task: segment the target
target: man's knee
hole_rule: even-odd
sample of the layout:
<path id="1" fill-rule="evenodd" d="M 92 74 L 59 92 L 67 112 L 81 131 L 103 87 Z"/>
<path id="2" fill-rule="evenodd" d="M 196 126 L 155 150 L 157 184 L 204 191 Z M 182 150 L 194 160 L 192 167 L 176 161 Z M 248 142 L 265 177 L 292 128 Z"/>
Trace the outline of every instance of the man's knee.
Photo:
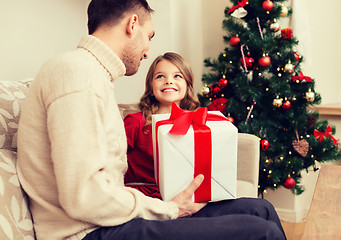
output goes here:
<path id="1" fill-rule="evenodd" d="M 246 198 L 240 200 L 244 201 L 242 205 L 245 207 L 245 211 L 248 211 L 248 213 L 254 215 L 263 217 L 267 218 L 265 217 L 272 215 L 276 212 L 275 209 L 272 204 L 268 201 L 264 199 L 252 198 Z"/>

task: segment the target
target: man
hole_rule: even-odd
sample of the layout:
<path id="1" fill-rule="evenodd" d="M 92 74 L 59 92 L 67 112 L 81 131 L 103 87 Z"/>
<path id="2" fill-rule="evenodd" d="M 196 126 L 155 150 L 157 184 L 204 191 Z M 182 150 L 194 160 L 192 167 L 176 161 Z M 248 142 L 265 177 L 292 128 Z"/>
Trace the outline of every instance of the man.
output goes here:
<path id="1" fill-rule="evenodd" d="M 232 239 L 246 239 L 256 234 L 257 239 L 285 239 L 284 233 L 273 207 L 265 201 L 245 199 L 238 201 L 225 201 L 215 204 L 193 203 L 190 197 L 203 180 L 202 174 L 195 178 L 189 187 L 169 202 L 147 197 L 138 191 L 124 186 L 123 177 L 127 167 L 126 156 L 126 140 L 123 123 L 113 93 L 113 81 L 119 77 L 136 73 L 142 60 L 148 58 L 149 42 L 154 35 L 151 17 L 152 10 L 145 0 L 92 0 L 88 8 L 89 34 L 80 41 L 77 49 L 50 60 L 42 67 L 31 86 L 23 110 L 19 126 L 18 139 L 18 175 L 23 188 L 29 197 L 37 240 L 86 239 L 223 239 L 228 236 Z"/>

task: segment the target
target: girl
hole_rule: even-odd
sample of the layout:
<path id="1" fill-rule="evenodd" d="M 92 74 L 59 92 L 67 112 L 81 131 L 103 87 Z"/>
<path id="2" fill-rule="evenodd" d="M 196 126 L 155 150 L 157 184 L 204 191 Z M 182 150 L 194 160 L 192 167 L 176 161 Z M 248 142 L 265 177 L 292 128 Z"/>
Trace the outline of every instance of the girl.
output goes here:
<path id="1" fill-rule="evenodd" d="M 127 154 L 128 160 L 128 169 L 125 176 L 125 181 L 126 185 L 136 188 L 148 196 L 162 199 L 154 177 L 154 165 L 152 143 L 151 124 L 152 114 L 171 113 L 171 105 L 173 102 L 183 109 L 192 111 L 198 108 L 200 104 L 194 92 L 193 83 L 193 73 L 187 62 L 179 54 L 169 52 L 156 58 L 150 67 L 146 77 L 145 91 L 140 101 L 139 106 L 141 112 L 127 115 L 124 121 L 127 136 L 128 146 L 128 150 Z"/>

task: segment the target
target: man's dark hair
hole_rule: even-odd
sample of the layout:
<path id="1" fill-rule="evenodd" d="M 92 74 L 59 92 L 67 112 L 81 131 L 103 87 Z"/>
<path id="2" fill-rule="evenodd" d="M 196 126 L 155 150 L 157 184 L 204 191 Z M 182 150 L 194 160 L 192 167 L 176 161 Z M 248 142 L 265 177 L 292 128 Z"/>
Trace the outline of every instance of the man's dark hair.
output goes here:
<path id="1" fill-rule="evenodd" d="M 88 10 L 88 28 L 89 34 L 92 34 L 100 25 L 105 24 L 112 25 L 116 24 L 120 20 L 121 20 L 125 13 L 130 12 L 135 12 L 139 17 L 142 22 L 143 20 L 143 14 L 147 13 L 151 13 L 154 11 L 150 7 L 146 0 L 92 0 L 89 5 Z"/>

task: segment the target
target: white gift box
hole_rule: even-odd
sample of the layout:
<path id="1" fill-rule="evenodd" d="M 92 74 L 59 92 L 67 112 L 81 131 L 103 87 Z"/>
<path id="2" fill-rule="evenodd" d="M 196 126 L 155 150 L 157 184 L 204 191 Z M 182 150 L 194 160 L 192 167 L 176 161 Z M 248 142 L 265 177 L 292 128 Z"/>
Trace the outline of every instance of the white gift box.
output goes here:
<path id="1" fill-rule="evenodd" d="M 176 135 L 168 133 L 174 124 L 167 124 L 159 126 L 157 130 L 157 140 L 156 137 L 156 122 L 163 120 L 169 119 L 170 114 L 157 114 L 152 116 L 152 132 L 154 157 L 155 175 L 163 201 L 169 201 L 178 193 L 188 187 L 194 177 L 194 168 L 195 164 L 194 153 L 194 131 L 191 125 L 186 135 Z M 210 129 L 212 142 L 211 146 L 212 150 L 211 162 L 211 201 L 230 199 L 236 198 L 237 166 L 237 144 L 238 130 L 231 122 L 227 121 L 207 121 L 206 124 Z M 219 111 L 210 111 L 207 113 L 223 116 Z M 158 151 L 156 148 L 158 145 Z"/>

